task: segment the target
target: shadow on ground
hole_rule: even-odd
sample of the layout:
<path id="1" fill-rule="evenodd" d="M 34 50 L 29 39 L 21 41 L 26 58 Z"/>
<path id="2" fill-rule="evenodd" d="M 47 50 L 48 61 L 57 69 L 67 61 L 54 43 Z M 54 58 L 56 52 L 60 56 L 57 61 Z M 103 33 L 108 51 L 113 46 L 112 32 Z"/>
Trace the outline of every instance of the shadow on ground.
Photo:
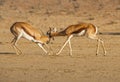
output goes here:
<path id="1" fill-rule="evenodd" d="M 102 32 L 101 34 L 101 32 L 98 34 L 103 35 L 120 35 L 120 32 Z"/>

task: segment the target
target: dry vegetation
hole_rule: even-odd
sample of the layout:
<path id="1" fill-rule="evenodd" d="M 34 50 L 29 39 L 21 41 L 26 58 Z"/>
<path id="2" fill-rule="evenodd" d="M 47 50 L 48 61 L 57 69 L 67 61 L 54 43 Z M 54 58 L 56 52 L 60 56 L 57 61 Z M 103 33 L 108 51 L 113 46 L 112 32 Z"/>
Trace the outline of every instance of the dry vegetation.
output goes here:
<path id="1" fill-rule="evenodd" d="M 1 27 L 0 34 L 0 82 L 120 82 L 120 63 L 119 65 L 120 59 L 120 0 L 0 0 L 0 29 Z M 96 45 L 96 41 L 91 40 L 80 37 L 76 37 L 72 39 L 73 55 L 75 56 L 70 58 L 68 48 L 67 46 L 62 53 L 58 56 L 48 56 L 43 55 L 44 52 L 36 45 L 35 44 L 24 39 L 21 39 L 18 43 L 18 45 L 22 50 L 24 54 L 19 56 L 15 54 L 15 52 L 11 46 L 10 41 L 11 41 L 13 37 L 9 30 L 10 26 L 15 22 L 17 22 L 18 21 L 22 21 L 27 22 L 34 26 L 36 28 L 41 29 L 45 34 L 49 27 L 55 27 L 59 29 L 59 30 L 63 29 L 69 25 L 78 23 L 82 21 L 83 22 L 89 22 L 94 24 L 98 26 L 99 30 L 102 35 L 100 35 L 104 40 L 106 45 L 107 53 L 108 51 L 107 56 L 103 56 L 102 48 L 101 50 L 101 54 L 97 56 L 95 54 Z M 58 37 L 48 46 L 51 46 L 55 53 L 58 50 L 63 43 L 65 41 L 66 37 Z"/>

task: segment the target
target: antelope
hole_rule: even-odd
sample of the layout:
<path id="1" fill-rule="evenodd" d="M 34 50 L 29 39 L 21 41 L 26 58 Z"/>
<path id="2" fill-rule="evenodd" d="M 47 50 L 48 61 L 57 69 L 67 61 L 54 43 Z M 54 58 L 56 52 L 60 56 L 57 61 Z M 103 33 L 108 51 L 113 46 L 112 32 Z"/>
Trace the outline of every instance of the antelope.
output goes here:
<path id="1" fill-rule="evenodd" d="M 81 36 L 85 36 L 91 39 L 97 40 L 98 44 L 97 45 L 96 55 L 98 55 L 100 42 L 102 45 L 102 47 L 104 51 L 104 55 L 106 55 L 106 51 L 104 45 L 104 41 L 97 36 L 98 28 L 94 25 L 90 23 L 78 23 L 80 24 L 71 25 L 69 26 L 65 29 L 59 32 L 52 32 L 54 31 L 50 28 L 47 32 L 47 36 L 48 34 L 50 38 L 54 38 L 56 36 L 67 36 L 67 39 L 61 48 L 56 54 L 57 55 L 59 55 L 63 49 L 66 45 L 68 42 L 69 44 L 70 53 L 69 51 L 70 55 L 71 57 L 72 55 L 72 50 L 71 41 L 70 41 L 72 37 L 74 37 L 76 35 Z"/>
<path id="2" fill-rule="evenodd" d="M 22 37 L 37 44 L 47 55 L 48 52 L 44 49 L 43 45 L 46 45 L 48 48 L 47 43 L 49 43 L 50 40 L 49 37 L 43 34 L 42 31 L 39 31 L 31 26 L 31 25 L 25 22 L 15 22 L 10 28 L 11 33 L 14 35 L 14 39 L 11 41 L 12 45 L 16 52 L 16 54 L 19 54 L 17 55 L 22 54 L 21 50 L 16 46 L 17 43 L 21 37 Z"/>

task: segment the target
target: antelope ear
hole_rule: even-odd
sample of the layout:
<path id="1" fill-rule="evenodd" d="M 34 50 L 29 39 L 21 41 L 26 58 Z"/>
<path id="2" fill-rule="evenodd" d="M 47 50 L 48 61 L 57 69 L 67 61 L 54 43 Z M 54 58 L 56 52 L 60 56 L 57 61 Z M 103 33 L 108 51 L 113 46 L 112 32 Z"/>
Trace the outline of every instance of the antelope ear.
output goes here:
<path id="1" fill-rule="evenodd" d="M 56 32 L 57 32 L 57 28 L 53 28 L 53 31 Z"/>

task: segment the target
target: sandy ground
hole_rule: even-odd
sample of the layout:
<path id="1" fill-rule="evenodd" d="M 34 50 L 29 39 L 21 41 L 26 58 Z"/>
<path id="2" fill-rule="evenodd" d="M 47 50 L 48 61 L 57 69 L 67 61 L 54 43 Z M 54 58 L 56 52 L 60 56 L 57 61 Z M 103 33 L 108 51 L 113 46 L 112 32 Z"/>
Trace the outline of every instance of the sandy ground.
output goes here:
<path id="1" fill-rule="evenodd" d="M 52 3 L 51 4 L 47 3 L 50 7 L 51 11 L 45 13 L 45 7 L 45 2 L 43 2 L 44 6 L 39 6 L 44 8 L 43 10 L 42 10 L 38 12 L 38 9 L 35 10 L 36 7 L 31 10 L 28 12 L 23 12 L 24 8 L 28 10 L 30 5 L 31 7 L 32 0 L 27 4 L 31 4 L 22 8 L 24 5 L 18 7 L 17 6 L 18 10 L 16 8 L 16 4 L 12 3 L 12 0 L 2 0 L 7 2 L 6 3 L 1 5 L 0 3 L 0 29 L 1 27 L 0 34 L 0 82 L 120 82 L 120 27 L 120 7 L 119 3 L 116 3 L 120 0 L 116 0 L 116 2 L 112 2 L 110 4 L 109 0 L 103 0 L 106 2 L 99 6 L 105 5 L 105 3 L 109 2 L 108 6 L 106 6 L 102 9 L 98 11 L 99 10 L 95 10 L 88 12 L 85 11 L 83 12 L 72 13 L 76 11 L 71 10 L 67 12 L 62 10 L 62 11 L 55 5 L 51 7 Z M 103 34 L 99 36 L 104 40 L 106 49 L 107 51 L 107 55 L 105 56 L 103 55 L 103 51 L 101 47 L 100 48 L 100 52 L 98 56 L 96 56 L 96 49 L 97 41 L 89 39 L 85 37 L 75 37 L 71 40 L 73 51 L 73 57 L 69 56 L 69 48 L 67 45 L 65 48 L 59 56 L 55 56 L 55 54 L 47 55 L 44 54 L 44 53 L 36 44 L 26 40 L 22 38 L 18 43 L 18 47 L 22 50 L 23 54 L 21 55 L 16 55 L 14 50 L 9 42 L 13 39 L 13 35 L 11 34 L 9 29 L 12 24 L 17 21 L 22 21 L 30 23 L 31 25 L 40 30 L 41 29 L 45 34 L 49 27 L 55 27 L 59 30 L 63 29 L 69 25 L 74 24 L 76 24 L 82 21 L 92 23 L 98 26 L 99 32 L 102 32 Z M 66 37 L 56 37 L 55 40 L 48 44 L 56 54 L 57 50 L 58 51 L 66 39 Z M 59 9 L 56 9 L 61 11 L 59 15 L 58 12 L 60 11 L 52 11 L 55 7 Z M 90 4 L 95 4 L 90 1 L 91 0 L 85 0 L 89 2 L 85 5 L 92 3 Z M 15 5 L 13 6 L 8 7 L 11 3 Z M 71 5 L 69 3 L 66 7 L 62 6 L 67 9 L 67 7 Z M 67 4 L 67 2 L 63 3 L 61 2 L 62 5 Z M 54 2 L 54 4 L 57 4 L 59 2 Z M 96 6 L 96 8 L 98 8 L 98 4 L 94 6 Z M 81 7 L 80 8 L 84 10 L 81 5 Z M 24 0 L 21 0 L 21 4 L 22 2 Z M 34 4 L 36 3 L 38 2 L 34 2 Z M 82 3 L 82 1 L 79 2 Z M 112 4 L 114 5 L 109 5 Z"/>

